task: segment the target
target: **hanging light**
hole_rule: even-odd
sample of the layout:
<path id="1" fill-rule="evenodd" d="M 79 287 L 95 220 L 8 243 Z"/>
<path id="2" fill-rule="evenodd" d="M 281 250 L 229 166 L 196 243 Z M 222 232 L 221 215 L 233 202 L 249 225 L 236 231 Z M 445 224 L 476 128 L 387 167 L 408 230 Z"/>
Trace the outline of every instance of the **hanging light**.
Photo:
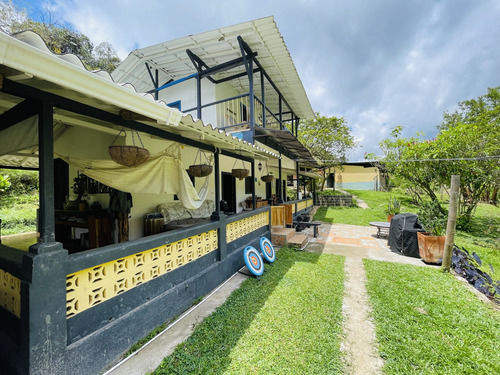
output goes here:
<path id="1" fill-rule="evenodd" d="M 258 167 L 259 172 L 262 171 L 263 166 L 261 162 L 259 160 Z"/>

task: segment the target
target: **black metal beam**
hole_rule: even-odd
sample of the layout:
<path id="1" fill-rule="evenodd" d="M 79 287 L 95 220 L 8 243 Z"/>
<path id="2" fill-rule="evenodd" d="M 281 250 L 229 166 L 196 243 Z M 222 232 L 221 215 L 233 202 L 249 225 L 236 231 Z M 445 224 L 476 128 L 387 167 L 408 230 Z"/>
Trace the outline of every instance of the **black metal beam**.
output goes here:
<path id="1" fill-rule="evenodd" d="M 214 80 L 216 84 L 222 83 L 235 79 L 243 77 L 247 75 L 249 73 L 245 72 L 243 72 L 234 75 L 223 78 L 222 79 Z M 262 71 L 261 70 L 260 68 L 256 68 L 258 69 L 254 69 L 253 72 L 254 74 Z"/>
<path id="2" fill-rule="evenodd" d="M 200 58 L 189 49 L 187 49 L 186 52 L 192 63 L 199 74 L 201 76 L 204 71 L 202 68 L 205 67 L 205 71 L 209 68 L 207 64 Z M 208 76 L 207 77 L 211 82 L 215 84 L 215 82 L 212 77 Z"/>
<path id="3" fill-rule="evenodd" d="M 4 80 L 3 88 L 0 91 L 23 98 L 37 100 L 41 101 L 46 100 L 50 101 L 56 107 L 89 117 L 149 134 L 168 140 L 180 143 L 205 150 L 211 152 L 215 152 L 216 147 L 194 140 L 154 127 L 132 120 L 126 120 L 119 116 L 106 111 L 47 92 L 9 80 Z M 221 154 L 249 162 L 254 159 L 246 157 L 231 151 L 221 150 Z"/>
<path id="4" fill-rule="evenodd" d="M 35 115 L 38 113 L 38 103 L 32 100 L 25 100 L 0 115 L 0 131 L 4 130 L 14 125 Z"/>

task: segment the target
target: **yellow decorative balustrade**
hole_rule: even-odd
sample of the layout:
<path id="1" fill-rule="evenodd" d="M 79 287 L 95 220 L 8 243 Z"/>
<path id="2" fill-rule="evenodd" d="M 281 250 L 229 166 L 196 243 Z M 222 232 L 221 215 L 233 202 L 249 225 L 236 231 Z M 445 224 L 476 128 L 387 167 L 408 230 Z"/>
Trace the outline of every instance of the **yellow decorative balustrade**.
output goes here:
<path id="1" fill-rule="evenodd" d="M 297 203 L 297 211 L 301 211 L 307 208 L 306 201 L 302 201 Z"/>
<path id="2" fill-rule="evenodd" d="M 6 271 L 0 270 L 0 306 L 10 312 L 17 317 L 20 318 L 20 309 L 21 311 L 20 302 L 20 283 L 21 285 L 20 279 L 16 278 Z"/>
<path id="3" fill-rule="evenodd" d="M 111 299 L 119 294 L 182 266 L 211 252 L 218 248 L 218 237 L 217 230 L 212 230 L 188 238 L 135 254 L 93 267 L 76 272 L 67 276 L 67 318 L 71 317 L 102 302 Z"/>
<path id="4" fill-rule="evenodd" d="M 231 242 L 252 232 L 264 226 L 269 225 L 269 213 L 270 212 L 266 211 L 259 214 L 240 220 L 227 224 L 226 229 L 226 241 L 227 243 Z"/>

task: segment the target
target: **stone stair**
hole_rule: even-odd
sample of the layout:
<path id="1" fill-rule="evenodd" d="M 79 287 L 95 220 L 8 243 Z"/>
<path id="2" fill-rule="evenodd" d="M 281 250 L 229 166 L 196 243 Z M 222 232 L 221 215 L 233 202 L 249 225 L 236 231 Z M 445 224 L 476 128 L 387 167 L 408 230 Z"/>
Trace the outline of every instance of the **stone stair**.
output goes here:
<path id="1" fill-rule="evenodd" d="M 309 241 L 307 234 L 297 234 L 294 228 L 284 228 L 281 227 L 277 228 L 271 228 L 271 241 L 274 246 L 282 246 L 288 244 L 295 245 L 302 249 L 307 245 Z"/>

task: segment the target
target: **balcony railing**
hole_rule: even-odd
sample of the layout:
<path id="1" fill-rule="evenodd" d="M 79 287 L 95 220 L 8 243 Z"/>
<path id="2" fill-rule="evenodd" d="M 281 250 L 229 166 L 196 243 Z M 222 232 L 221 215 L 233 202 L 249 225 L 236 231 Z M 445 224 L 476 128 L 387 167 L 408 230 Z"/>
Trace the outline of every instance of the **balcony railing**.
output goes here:
<path id="1" fill-rule="evenodd" d="M 249 129 L 251 125 L 250 110 L 250 102 L 249 93 L 241 95 L 207 104 L 201 106 L 201 118 L 203 122 L 231 133 Z M 254 100 L 254 115 L 255 117 L 254 124 L 259 127 L 292 131 L 292 125 L 290 120 L 280 120 L 279 115 L 275 114 L 267 107 L 263 103 L 257 96 Z M 190 114 L 195 118 L 199 118 L 197 108 L 193 108 L 184 112 Z"/>

